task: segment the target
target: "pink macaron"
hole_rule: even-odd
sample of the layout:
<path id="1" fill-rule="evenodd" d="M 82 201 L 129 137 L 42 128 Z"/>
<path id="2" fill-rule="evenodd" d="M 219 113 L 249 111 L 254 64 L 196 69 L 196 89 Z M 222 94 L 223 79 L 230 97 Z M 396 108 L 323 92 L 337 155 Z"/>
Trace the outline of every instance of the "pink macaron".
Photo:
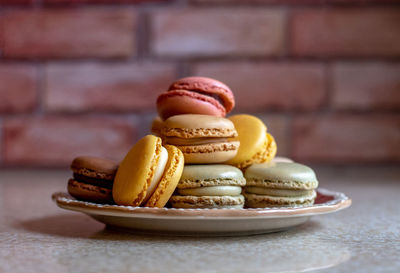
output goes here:
<path id="1" fill-rule="evenodd" d="M 171 116 L 183 114 L 199 114 L 223 117 L 232 110 L 235 104 L 233 93 L 227 85 L 214 79 L 203 77 L 187 77 L 178 80 L 171 84 L 168 90 L 160 95 L 157 100 L 157 109 L 160 116 L 164 120 Z"/>

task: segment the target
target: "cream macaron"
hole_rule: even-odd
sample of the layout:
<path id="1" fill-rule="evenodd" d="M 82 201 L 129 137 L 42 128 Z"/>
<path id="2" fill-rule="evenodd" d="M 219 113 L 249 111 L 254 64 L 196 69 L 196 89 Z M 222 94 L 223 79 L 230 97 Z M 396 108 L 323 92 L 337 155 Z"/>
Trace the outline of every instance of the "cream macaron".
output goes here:
<path id="1" fill-rule="evenodd" d="M 244 204 L 244 198 L 242 194 L 242 188 L 246 183 L 245 179 L 241 170 L 232 166 L 220 164 L 216 165 L 187 165 L 185 166 L 180 180 L 177 186 L 177 190 L 170 200 L 171 205 L 176 208 L 242 208 Z"/>
<path id="2" fill-rule="evenodd" d="M 280 207 L 285 206 L 287 207 L 312 205 L 316 197 L 316 189 L 318 185 L 318 181 L 314 172 L 311 168 L 301 164 L 288 162 L 272 162 L 270 163 L 254 164 L 247 169 L 245 173 L 246 183 L 245 189 L 246 207 L 254 208 L 271 207 Z"/>
<path id="3" fill-rule="evenodd" d="M 162 125 L 157 125 L 160 130 L 160 134 L 163 139 L 164 143 L 178 147 L 183 153 L 185 160 L 185 164 L 199 164 L 222 163 L 235 157 L 240 145 L 239 141 L 228 139 L 237 136 L 237 133 L 233 123 L 229 120 L 221 117 L 206 115 L 186 114 L 173 116 L 164 121 Z"/>

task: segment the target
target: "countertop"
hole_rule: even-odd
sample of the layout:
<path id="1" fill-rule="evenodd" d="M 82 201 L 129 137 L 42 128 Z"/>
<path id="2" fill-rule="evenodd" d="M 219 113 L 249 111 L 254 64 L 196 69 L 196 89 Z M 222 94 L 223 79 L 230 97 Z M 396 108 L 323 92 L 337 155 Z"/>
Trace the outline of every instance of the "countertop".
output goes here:
<path id="1" fill-rule="evenodd" d="M 368 166 L 351 168 L 337 167 L 321 167 L 316 169 L 321 187 L 343 192 L 352 198 L 353 204 L 350 208 L 333 214 L 312 217 L 310 221 L 294 229 L 283 232 L 261 235 L 234 237 L 180 237 L 126 233 L 104 229 L 104 225 L 83 214 L 59 209 L 51 199 L 51 193 L 65 189 L 70 172 L 64 171 L 0 170 L 0 272 L 75 272 L 270 272 L 304 272 L 308 271 L 325 272 L 400 272 L 400 169 L 396 167 L 376 167 Z"/>

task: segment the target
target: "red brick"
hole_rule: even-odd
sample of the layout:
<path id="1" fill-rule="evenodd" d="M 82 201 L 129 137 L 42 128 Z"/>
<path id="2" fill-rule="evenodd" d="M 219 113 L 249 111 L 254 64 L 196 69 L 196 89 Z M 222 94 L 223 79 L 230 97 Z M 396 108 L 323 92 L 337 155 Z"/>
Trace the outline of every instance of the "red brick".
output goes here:
<path id="1" fill-rule="evenodd" d="M 400 56 L 400 37 L 399 33 L 400 19 L 400 9 L 396 8 L 388 9 L 369 9 L 365 8 L 353 9 L 337 9 L 323 10 L 311 9 L 295 12 L 292 21 L 292 50 L 295 55 L 316 56 L 382 56 Z"/>
<path id="2" fill-rule="evenodd" d="M 25 112 L 33 110 L 37 101 L 37 87 L 38 83 L 37 72 L 33 66 L 20 64 L 0 64 L 0 112 L 6 113 Z"/>
<path id="3" fill-rule="evenodd" d="M 5 120 L 3 133 L 4 143 L 4 161 L 7 165 L 30 166 L 67 166 L 75 156 L 82 155 L 89 155 L 100 156 L 117 160 L 121 160 L 134 142 L 135 138 L 135 130 L 132 123 L 129 120 L 113 118 L 109 118 L 81 117 L 75 116 L 70 118 L 64 117 L 26 118 L 13 118 Z"/>
<path id="4" fill-rule="evenodd" d="M 277 155 L 280 156 L 289 156 L 290 141 L 288 133 L 289 131 L 289 118 L 284 115 L 278 114 L 262 114 L 257 116 L 266 124 L 268 133 L 272 134 L 275 139 L 278 148 Z"/>
<path id="5" fill-rule="evenodd" d="M 49 4 L 53 5 L 60 4 L 83 4 L 81 3 L 90 4 L 128 4 L 133 3 L 133 4 L 137 3 L 141 3 L 152 2 L 150 3 L 157 2 L 166 2 L 170 0 L 42 0 L 44 4 Z"/>
<path id="6" fill-rule="evenodd" d="M 341 63 L 333 66 L 333 88 L 332 103 L 335 108 L 342 109 L 400 109 L 400 64 L 382 63 Z"/>
<path id="7" fill-rule="evenodd" d="M 394 115 L 376 116 L 368 115 L 333 115 L 335 116 L 301 117 L 295 120 L 293 131 L 294 135 L 293 148 L 293 156 L 300 161 L 329 162 L 345 163 L 346 162 L 377 162 L 400 161 L 400 115 Z"/>
<path id="8" fill-rule="evenodd" d="M 136 17 L 133 10 L 125 8 L 117 9 L 86 9 L 75 9 L 53 10 L 49 9 L 41 10 L 10 11 L 4 15 L 4 55 L 7 57 L 16 57 L 20 58 L 31 57 L 47 58 L 56 57 L 124 57 L 132 55 L 135 43 L 134 38 L 134 32 L 136 28 Z"/>
<path id="9" fill-rule="evenodd" d="M 157 96 L 168 88 L 169 84 L 173 81 L 176 75 L 174 67 L 166 64 L 157 64 L 153 63 L 141 64 L 115 64 L 86 63 L 82 64 L 53 64 L 48 66 L 46 70 L 46 92 L 45 101 L 46 109 L 53 111 L 85 111 L 89 110 L 106 111 L 123 111 L 154 110 Z"/>
<path id="10" fill-rule="evenodd" d="M 217 4 L 294 4 L 298 5 L 303 4 L 318 4 L 335 3 L 346 4 L 351 5 L 357 3 L 380 3 L 378 4 L 387 3 L 398 3 L 398 0 L 190 0 L 191 2 L 201 4 L 212 4 L 210 3 Z"/>
<path id="11" fill-rule="evenodd" d="M 4 27 L 3 18 L 0 13 L 0 57 L 2 56 L 4 48 Z"/>
<path id="12" fill-rule="evenodd" d="M 33 4 L 33 0 L 0 0 L 0 6 L 3 5 L 22 5 Z"/>
<path id="13" fill-rule="evenodd" d="M 187 57 L 203 56 L 234 55 L 258 56 L 267 55 L 279 55 L 283 53 L 284 47 L 284 42 L 285 14 L 282 10 L 274 9 L 246 9 L 186 9 L 164 10 L 153 13 L 151 18 L 152 28 L 152 41 L 151 48 L 153 53 L 160 55 Z"/>
<path id="14" fill-rule="evenodd" d="M 324 68 L 321 64 L 311 63 L 261 63 L 239 62 L 228 62 L 226 63 L 203 63 L 193 67 L 194 74 L 204 76 L 214 77 L 228 84 L 232 89 L 235 95 L 237 106 L 236 110 L 245 111 L 253 111 L 280 109 L 296 109 L 311 110 L 319 108 L 324 101 L 326 95 L 326 91 L 324 86 L 325 78 Z"/>

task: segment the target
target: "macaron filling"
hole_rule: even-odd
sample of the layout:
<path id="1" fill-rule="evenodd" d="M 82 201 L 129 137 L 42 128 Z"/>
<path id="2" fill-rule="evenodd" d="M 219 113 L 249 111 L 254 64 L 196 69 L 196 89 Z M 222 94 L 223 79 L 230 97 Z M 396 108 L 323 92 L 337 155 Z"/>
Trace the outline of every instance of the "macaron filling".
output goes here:
<path id="1" fill-rule="evenodd" d="M 298 190 L 278 189 L 274 189 L 262 187 L 253 187 L 249 186 L 245 188 L 246 192 L 249 193 L 261 195 L 278 196 L 292 197 L 311 195 L 313 191 L 314 190 Z"/>
<path id="2" fill-rule="evenodd" d="M 165 168 L 168 160 L 168 151 L 163 147 L 161 147 L 161 151 L 160 156 L 154 175 L 148 188 L 147 187 L 146 196 L 143 202 L 147 202 L 147 201 L 151 196 L 154 192 L 158 185 L 164 173 Z"/>
<path id="3" fill-rule="evenodd" d="M 242 188 L 239 186 L 212 186 L 208 187 L 192 188 L 178 189 L 178 193 L 181 195 L 204 196 L 236 196 L 241 194 Z"/>
<path id="4" fill-rule="evenodd" d="M 83 175 L 77 173 L 73 173 L 73 178 L 77 181 L 85 183 L 96 186 L 100 186 L 106 188 L 111 189 L 113 185 L 113 180 L 103 179 L 91 177 Z"/>
<path id="5" fill-rule="evenodd" d="M 222 105 L 226 108 L 227 107 L 226 102 L 222 99 L 220 95 L 214 93 L 204 92 L 206 91 L 192 90 L 186 90 L 189 91 L 203 95 L 205 95 L 212 98 L 216 100 Z"/>
<path id="6" fill-rule="evenodd" d="M 186 138 L 170 137 L 166 137 L 165 140 L 168 144 L 180 146 L 184 146 L 199 145 L 215 143 L 228 142 L 228 138 L 219 138 L 215 137 L 205 138 Z"/>

